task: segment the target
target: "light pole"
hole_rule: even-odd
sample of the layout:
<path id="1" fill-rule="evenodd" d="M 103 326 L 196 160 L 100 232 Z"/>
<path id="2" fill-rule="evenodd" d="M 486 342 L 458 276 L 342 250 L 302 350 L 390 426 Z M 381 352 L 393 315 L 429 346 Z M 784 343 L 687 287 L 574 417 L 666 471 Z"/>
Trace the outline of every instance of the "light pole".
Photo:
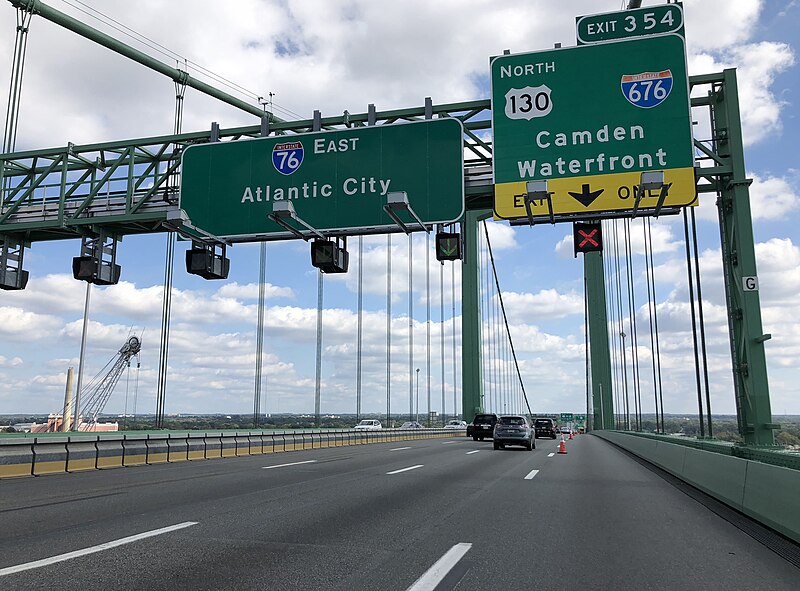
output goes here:
<path id="1" fill-rule="evenodd" d="M 420 369 L 416 367 L 416 419 L 415 417 L 416 422 L 419 422 L 419 375 Z"/>

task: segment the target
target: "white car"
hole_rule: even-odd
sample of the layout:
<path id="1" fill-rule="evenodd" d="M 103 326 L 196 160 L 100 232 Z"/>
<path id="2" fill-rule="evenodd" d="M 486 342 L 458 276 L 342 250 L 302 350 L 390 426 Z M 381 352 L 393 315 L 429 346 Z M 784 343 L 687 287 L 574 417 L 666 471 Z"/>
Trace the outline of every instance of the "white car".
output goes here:
<path id="1" fill-rule="evenodd" d="M 353 428 L 356 430 L 363 431 L 367 431 L 382 430 L 382 426 L 381 422 L 377 420 L 372 420 L 367 419 L 360 421 L 360 423 Z"/>
<path id="2" fill-rule="evenodd" d="M 467 425 L 466 421 L 450 420 L 444 427 L 444 429 L 466 429 Z"/>

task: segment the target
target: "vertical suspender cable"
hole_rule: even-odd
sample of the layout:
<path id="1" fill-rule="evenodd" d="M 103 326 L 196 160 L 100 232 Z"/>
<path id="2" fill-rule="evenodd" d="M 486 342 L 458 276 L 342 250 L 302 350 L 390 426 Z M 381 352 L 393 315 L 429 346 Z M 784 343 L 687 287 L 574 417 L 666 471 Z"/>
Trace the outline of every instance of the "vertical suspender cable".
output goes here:
<path id="1" fill-rule="evenodd" d="M 604 249 L 604 271 L 605 275 L 608 279 L 605 286 L 606 292 L 606 303 L 609 319 L 609 323 L 612 327 L 616 326 L 616 321 L 614 299 L 613 294 L 615 293 L 614 284 L 615 277 L 613 271 L 612 255 L 610 245 L 612 240 L 611 223 L 607 221 L 603 222 L 603 233 L 608 239 L 607 244 L 609 248 Z M 614 375 L 614 381 L 613 394 L 615 398 L 615 410 L 614 414 L 615 422 L 615 427 L 617 427 L 617 416 L 621 408 L 619 404 L 619 395 L 621 391 L 621 384 L 619 376 L 619 367 L 617 351 L 617 340 L 613 335 L 610 339 L 610 352 L 612 359 L 612 364 Z"/>
<path id="2" fill-rule="evenodd" d="M 318 429 L 320 426 L 320 410 L 322 378 L 322 301 L 324 284 L 324 276 L 320 270 L 317 273 L 317 371 L 316 380 L 314 386 L 314 422 Z"/>
<path id="3" fill-rule="evenodd" d="M 80 351 L 79 356 L 79 363 L 76 390 L 74 398 L 74 412 L 73 431 L 79 431 L 80 423 L 80 414 L 81 392 L 83 388 L 83 374 L 85 367 L 85 354 L 89 316 L 89 309 L 92 284 L 87 282 L 85 298 L 84 315 L 82 329 L 82 334 Z"/>
<path id="4" fill-rule="evenodd" d="M 358 241 L 358 274 L 357 319 L 357 360 L 356 383 L 356 411 L 357 419 L 359 422 L 361 418 L 362 378 L 362 349 L 363 327 L 363 236 L 359 234 Z"/>
<path id="5" fill-rule="evenodd" d="M 322 351 L 323 327 L 323 298 L 324 276 L 321 270 L 318 273 L 318 290 L 316 340 L 316 365 L 315 388 L 315 424 L 318 429 L 321 425 L 321 373 Z"/>
<path id="6" fill-rule="evenodd" d="M 480 261 L 479 270 L 482 276 L 480 283 L 483 292 L 481 300 L 482 310 L 482 317 L 481 328 L 485 337 L 481 339 L 485 344 L 485 348 L 489 350 L 489 354 L 482 356 L 483 360 L 484 374 L 484 393 L 489 403 L 482 403 L 483 410 L 486 410 L 490 404 L 495 390 L 492 383 L 492 374 L 491 367 L 493 355 L 492 354 L 492 341 L 494 337 L 493 331 L 491 301 L 488 267 L 488 255 L 482 238 L 479 234 L 479 247 L 477 251 L 479 253 Z"/>
<path id="7" fill-rule="evenodd" d="M 263 353 L 264 327 L 266 284 L 266 242 L 262 241 L 260 245 L 259 268 L 258 307 L 256 337 L 256 363 L 255 382 L 253 422 L 254 428 L 258 427 L 260 412 L 261 414 L 261 395 L 263 376 Z"/>
<path id="8" fill-rule="evenodd" d="M 617 221 L 614 220 L 614 237 L 617 278 L 617 292 L 616 296 L 617 310 L 617 315 L 619 327 L 621 366 L 621 373 L 624 399 L 625 417 L 624 425 L 626 430 L 630 430 L 630 419 L 627 366 L 627 361 L 625 345 L 625 331 L 624 333 L 621 287 L 622 280 L 619 249 L 619 238 L 617 225 Z"/>
<path id="9" fill-rule="evenodd" d="M 661 432 L 659 424 L 658 392 L 657 387 L 656 364 L 656 355 L 654 339 L 654 330 L 653 315 L 655 303 L 652 295 L 651 284 L 651 277 L 653 270 L 649 258 L 649 250 L 647 238 L 647 227 L 645 218 L 642 218 L 643 238 L 647 291 L 648 311 L 650 334 L 650 345 L 652 367 L 655 419 L 655 432 Z"/>
<path id="10" fill-rule="evenodd" d="M 431 305 L 430 282 L 430 232 L 426 232 L 426 242 L 425 246 L 426 258 L 426 364 L 427 394 L 427 405 L 426 426 L 431 427 L 431 326 Z"/>
<path id="11" fill-rule="evenodd" d="M 164 287 L 162 306 L 162 317 L 157 395 L 156 428 L 163 428 L 165 408 L 166 385 L 168 369 L 170 322 L 171 318 L 171 302 L 174 264 L 175 232 L 167 232 L 166 243 Z M 182 116 L 186 83 L 179 81 L 175 81 L 176 98 L 175 107 L 174 134 L 179 134 L 182 126 Z M 172 192 L 176 190 L 178 176 L 174 175 L 167 182 L 168 199 L 173 197 Z M 174 155 L 175 159 L 180 159 L 180 147 L 176 144 L 174 148 Z"/>
<path id="12" fill-rule="evenodd" d="M 408 354 L 409 370 L 409 422 L 414 421 L 414 371 L 415 371 L 413 359 L 414 338 L 413 323 L 413 274 L 412 270 L 413 248 L 412 234 L 410 232 L 407 237 L 408 239 L 408 280 L 409 284 L 408 291 L 408 328 L 409 350 Z"/>
<path id="13" fill-rule="evenodd" d="M 511 337 L 510 330 L 499 284 L 496 268 L 494 261 L 491 245 L 485 224 L 484 229 L 486 236 L 487 245 L 495 286 L 497 291 L 499 304 L 511 353 L 513 358 L 518 380 L 518 386 L 521 393 L 521 398 L 525 403 L 529 415 L 532 414 L 527 395 L 522 378 L 521 373 Z"/>
<path id="14" fill-rule="evenodd" d="M 391 428 L 391 328 L 391 259 L 392 239 L 391 234 L 387 234 L 387 300 L 386 323 L 386 338 L 387 344 L 386 349 L 387 353 L 386 364 L 386 368 L 387 426 Z"/>
<path id="15" fill-rule="evenodd" d="M 699 358 L 695 308 L 694 293 L 690 247 L 688 225 L 688 219 L 686 209 L 684 207 L 683 214 L 687 270 L 692 330 L 692 338 L 694 355 L 695 367 L 696 386 L 698 402 L 698 410 L 700 426 L 700 434 L 701 438 L 705 436 L 705 419 L 704 414 L 701 388 Z"/>
<path id="16" fill-rule="evenodd" d="M 456 295 L 455 284 L 455 260 L 451 265 L 451 301 L 452 309 L 451 313 L 452 327 L 452 352 L 453 374 L 453 400 L 454 404 L 453 409 L 453 418 L 458 419 L 457 386 L 457 358 L 456 335 L 456 328 L 455 311 L 456 307 L 455 302 Z"/>
<path id="17" fill-rule="evenodd" d="M 638 330 L 636 318 L 636 311 L 634 263 L 631 240 L 630 224 L 630 220 L 626 219 L 624 221 L 627 262 L 626 266 L 628 278 L 629 322 L 631 329 L 631 346 L 632 364 L 634 387 L 634 401 L 636 421 L 636 430 L 641 432 L 641 396 L 639 363 L 638 352 Z"/>
<path id="18" fill-rule="evenodd" d="M 22 85 L 29 27 L 33 11 L 18 7 L 16 11 L 17 21 L 15 43 L 12 64 L 12 70 L 10 82 L 2 148 L 2 153 L 14 152 L 15 147 L 21 100 Z"/>
<path id="19" fill-rule="evenodd" d="M 700 330 L 701 355 L 703 366 L 704 385 L 705 389 L 708 437 L 713 437 L 711 408 L 706 345 L 703 308 L 700 275 L 698 245 L 697 241 L 696 222 L 694 208 L 690 208 L 690 214 L 691 220 L 695 262 L 695 272 L 697 291 L 698 315 Z"/>
<path id="20" fill-rule="evenodd" d="M 440 347 L 441 387 L 441 419 L 444 425 L 446 417 L 445 375 L 445 330 L 444 307 L 444 262 L 441 262 L 439 268 L 439 283 L 440 305 Z"/>
<path id="21" fill-rule="evenodd" d="M 658 382 L 659 402 L 662 428 L 662 432 L 666 432 L 665 427 L 665 418 L 663 404 L 663 397 L 662 380 L 660 356 L 660 344 L 658 324 L 656 286 L 654 272 L 653 256 L 652 233 L 650 220 L 648 218 L 647 223 L 649 248 L 650 254 L 650 261 L 653 299 L 654 303 L 653 316 L 655 332 L 655 339 Z"/>

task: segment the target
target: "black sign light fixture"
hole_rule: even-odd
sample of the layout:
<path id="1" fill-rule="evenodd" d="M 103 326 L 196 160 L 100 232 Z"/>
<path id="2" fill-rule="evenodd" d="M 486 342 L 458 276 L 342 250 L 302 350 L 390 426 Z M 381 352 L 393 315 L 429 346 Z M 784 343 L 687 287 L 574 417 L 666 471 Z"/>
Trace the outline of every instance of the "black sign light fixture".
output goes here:
<path id="1" fill-rule="evenodd" d="M 81 255 L 73 258 L 72 264 L 73 276 L 76 280 L 81 280 L 98 285 L 112 285 L 118 283 L 120 276 L 120 265 L 116 264 L 116 249 L 118 241 L 116 236 L 110 235 L 101 229 L 97 235 L 83 237 L 81 245 Z"/>
<path id="2" fill-rule="evenodd" d="M 192 248 L 186 251 L 186 269 L 188 273 L 200 276 L 207 280 L 226 279 L 228 276 L 230 268 L 230 260 L 226 255 L 226 244 L 215 244 L 193 241 Z"/>
<path id="3" fill-rule="evenodd" d="M 311 254 L 312 264 L 315 268 L 319 268 L 323 273 L 347 273 L 349 264 L 349 254 L 346 248 L 346 236 L 335 240 L 319 239 L 315 239 L 311 244 Z"/>
<path id="4" fill-rule="evenodd" d="M 655 171 L 646 171 L 641 173 L 640 182 L 636 189 L 634 204 L 632 215 L 635 219 L 641 200 L 644 196 L 645 191 L 659 191 L 659 195 L 654 214 L 658 216 L 666 198 L 672 183 L 665 183 L 665 173 L 662 169 Z"/>
<path id="5" fill-rule="evenodd" d="M 530 226 L 534 226 L 534 221 L 531 209 L 531 203 L 535 201 L 546 201 L 548 207 L 550 222 L 555 224 L 554 214 L 551 195 L 554 193 L 548 190 L 548 180 L 534 180 L 526 182 L 526 193 L 524 197 L 525 208 Z"/>

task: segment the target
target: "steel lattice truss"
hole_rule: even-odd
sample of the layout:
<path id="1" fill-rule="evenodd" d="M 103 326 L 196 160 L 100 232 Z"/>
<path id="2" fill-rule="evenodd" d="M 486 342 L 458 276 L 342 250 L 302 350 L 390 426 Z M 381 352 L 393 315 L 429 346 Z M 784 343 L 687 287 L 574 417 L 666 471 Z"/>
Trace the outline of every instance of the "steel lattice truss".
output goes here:
<path id="1" fill-rule="evenodd" d="M 270 135 L 285 135 L 308 132 L 318 126 L 327 130 L 415 121 L 433 117 L 456 117 L 464 123 L 465 177 L 468 208 L 491 208 L 492 190 L 491 159 L 491 142 L 482 138 L 482 131 L 490 129 L 490 104 L 488 100 L 436 105 L 429 103 L 423 107 L 381 112 L 371 109 L 366 113 L 291 122 L 273 122 L 266 131 L 261 125 L 220 130 L 216 128 L 207 131 L 87 145 L 69 145 L 65 147 L 4 154 L 0 154 L 0 181 L 2 200 L 0 211 L 0 233 L 28 242 L 79 237 L 95 233 L 98 226 L 113 235 L 162 232 L 180 225 L 180 212 L 177 205 L 181 154 L 186 147 L 194 144 L 262 137 L 267 130 Z"/>

